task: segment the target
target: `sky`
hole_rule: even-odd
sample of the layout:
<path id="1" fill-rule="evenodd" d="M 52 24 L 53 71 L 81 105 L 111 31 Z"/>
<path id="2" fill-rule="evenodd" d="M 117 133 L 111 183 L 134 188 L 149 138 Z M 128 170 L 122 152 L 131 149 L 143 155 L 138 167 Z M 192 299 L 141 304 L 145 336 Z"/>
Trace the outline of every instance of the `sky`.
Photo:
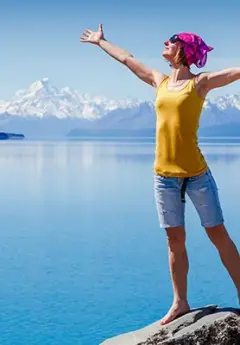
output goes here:
<path id="1" fill-rule="evenodd" d="M 202 36 L 205 41 L 214 48 L 203 71 L 219 70 L 224 68 L 240 66 L 239 20 L 240 6 L 240 0 L 223 1 L 215 0 L 190 1 L 141 0 L 76 0 L 43 0 L 39 1 L 19 0 L 0 0 L 1 20 L 0 40 L 2 49 L 0 57 L 1 67 L 0 99 L 9 101 L 17 90 L 28 88 L 31 83 L 43 78 L 48 77 L 52 85 L 60 88 L 67 86 L 82 93 L 88 93 L 94 96 L 99 95 L 114 99 L 137 98 L 144 100 L 153 100 L 155 95 L 155 89 L 140 80 L 124 66 L 110 57 L 97 46 L 80 42 L 80 37 L 85 28 L 97 30 L 99 22 L 103 24 L 105 38 L 114 44 L 124 48 L 146 65 L 168 74 L 170 70 L 167 64 L 162 58 L 163 42 L 174 33 L 185 31 L 194 32 Z M 238 93 L 240 89 L 240 80 L 226 87 L 218 89 L 212 92 L 212 97 L 229 93 Z M 198 68 L 192 68 L 193 72 L 197 72 Z"/>

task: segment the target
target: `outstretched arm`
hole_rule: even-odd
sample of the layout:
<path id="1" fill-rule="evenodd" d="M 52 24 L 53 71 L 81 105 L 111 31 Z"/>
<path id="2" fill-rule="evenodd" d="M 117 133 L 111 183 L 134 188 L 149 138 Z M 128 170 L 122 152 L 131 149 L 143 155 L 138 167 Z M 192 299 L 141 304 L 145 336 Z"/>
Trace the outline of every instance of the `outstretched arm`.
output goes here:
<path id="1" fill-rule="evenodd" d="M 103 33 L 102 24 L 100 24 L 97 32 L 93 32 L 92 30 L 86 29 L 81 38 L 80 42 L 90 43 L 95 44 L 102 48 L 105 52 L 115 59 L 121 63 L 125 65 L 138 77 L 145 82 L 154 87 L 157 87 L 161 82 L 165 76 L 165 75 L 155 70 L 149 68 L 134 58 L 130 53 L 123 49 L 114 45 L 106 40 Z"/>
<path id="2" fill-rule="evenodd" d="M 199 76 L 199 83 L 201 83 L 206 90 L 207 91 L 209 91 L 229 84 L 240 79 L 240 68 L 236 67 L 237 68 L 229 68 L 221 71 L 215 72 L 204 73 Z"/>

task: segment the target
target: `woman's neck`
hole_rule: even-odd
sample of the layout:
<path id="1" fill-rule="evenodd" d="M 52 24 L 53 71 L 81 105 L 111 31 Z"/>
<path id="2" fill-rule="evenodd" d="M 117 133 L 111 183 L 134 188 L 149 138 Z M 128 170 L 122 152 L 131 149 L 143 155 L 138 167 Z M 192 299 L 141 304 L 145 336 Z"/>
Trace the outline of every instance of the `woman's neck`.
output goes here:
<path id="1" fill-rule="evenodd" d="M 170 77 L 172 82 L 175 83 L 177 83 L 179 81 L 187 80 L 191 78 L 192 78 L 193 74 L 190 72 L 189 68 L 185 66 L 177 67 L 172 66 L 171 77 Z"/>

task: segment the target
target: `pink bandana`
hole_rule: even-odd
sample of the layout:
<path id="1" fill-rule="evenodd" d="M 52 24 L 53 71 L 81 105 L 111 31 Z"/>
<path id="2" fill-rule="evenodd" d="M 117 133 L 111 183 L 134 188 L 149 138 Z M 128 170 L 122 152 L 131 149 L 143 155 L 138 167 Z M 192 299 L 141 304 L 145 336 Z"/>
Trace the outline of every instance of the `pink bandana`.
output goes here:
<path id="1" fill-rule="evenodd" d="M 200 36 L 196 35 L 197 34 L 183 32 L 177 35 L 180 40 L 182 41 L 183 45 L 184 53 L 189 66 L 192 64 L 194 64 L 199 68 L 203 67 L 206 63 L 207 59 L 207 53 L 214 49 L 214 48 L 209 46 L 204 42 Z"/>

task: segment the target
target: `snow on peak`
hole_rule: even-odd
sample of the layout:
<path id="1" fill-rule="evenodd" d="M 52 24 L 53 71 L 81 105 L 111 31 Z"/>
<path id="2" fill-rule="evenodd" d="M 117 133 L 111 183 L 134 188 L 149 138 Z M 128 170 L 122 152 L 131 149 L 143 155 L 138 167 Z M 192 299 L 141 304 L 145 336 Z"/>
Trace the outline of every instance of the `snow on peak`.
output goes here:
<path id="1" fill-rule="evenodd" d="M 240 93 L 236 93 L 238 94 L 229 94 L 225 96 L 219 96 L 212 100 L 212 103 L 216 105 L 219 109 L 224 110 L 228 108 L 229 107 L 234 108 L 238 108 L 236 109 L 240 110 Z"/>
<path id="2" fill-rule="evenodd" d="M 51 89 L 51 84 L 50 86 L 49 79 L 47 78 L 42 78 L 42 79 L 35 82 L 31 84 L 28 90 L 31 92 L 32 90 L 32 92 L 40 90 L 44 88 L 47 92 L 48 91 Z"/>

